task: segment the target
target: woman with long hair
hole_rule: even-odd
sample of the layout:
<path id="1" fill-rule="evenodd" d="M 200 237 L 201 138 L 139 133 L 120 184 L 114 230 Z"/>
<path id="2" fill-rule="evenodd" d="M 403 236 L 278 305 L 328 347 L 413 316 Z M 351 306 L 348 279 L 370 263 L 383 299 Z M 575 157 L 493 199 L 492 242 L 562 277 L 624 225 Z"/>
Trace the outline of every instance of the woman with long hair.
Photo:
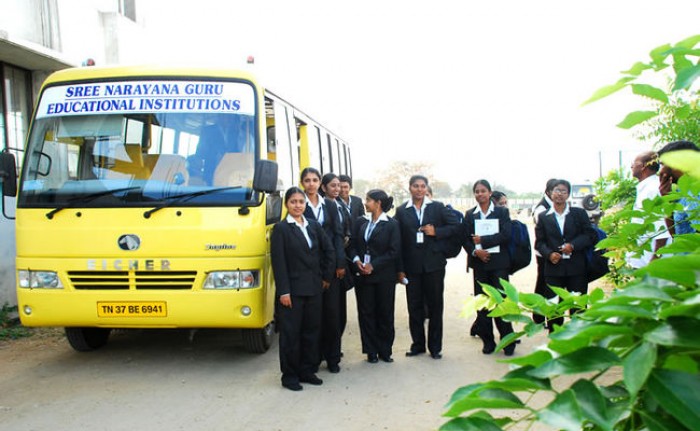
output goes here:
<path id="1" fill-rule="evenodd" d="M 336 373 L 340 371 L 341 351 L 340 318 L 340 280 L 344 280 L 346 269 L 346 263 L 343 242 L 343 232 L 336 203 L 332 200 L 321 195 L 322 176 L 316 168 L 308 167 L 303 170 L 300 177 L 306 198 L 306 206 L 304 214 L 307 219 L 317 221 L 321 226 L 334 247 L 334 263 L 335 273 L 330 285 L 323 292 L 323 314 L 321 355 L 319 356 L 318 365 L 325 359 L 329 372 Z M 331 179 L 337 180 L 336 175 L 332 174 Z"/>
<path id="2" fill-rule="evenodd" d="M 382 190 L 374 189 L 367 192 L 365 204 L 367 215 L 365 219 L 358 219 L 350 248 L 350 252 L 357 275 L 355 288 L 363 353 L 367 354 L 367 362 L 377 363 L 379 359 L 388 363 L 392 362 L 392 348 L 395 335 L 394 320 L 395 287 L 397 275 L 397 261 L 400 251 L 400 234 L 398 223 L 387 215 L 393 204 L 393 199 Z"/>

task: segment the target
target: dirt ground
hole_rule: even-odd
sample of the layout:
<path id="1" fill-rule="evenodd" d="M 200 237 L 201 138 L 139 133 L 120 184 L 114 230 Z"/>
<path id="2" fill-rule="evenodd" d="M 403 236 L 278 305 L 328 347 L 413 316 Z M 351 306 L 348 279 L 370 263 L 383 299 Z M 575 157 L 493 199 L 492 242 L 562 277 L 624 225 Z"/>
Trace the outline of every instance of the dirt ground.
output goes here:
<path id="1" fill-rule="evenodd" d="M 463 300 L 473 292 L 471 275 L 464 272 L 465 257 L 463 253 L 448 264 L 445 299 L 443 360 L 435 360 L 426 355 L 410 358 L 403 356 L 410 344 L 403 286 L 397 285 L 395 363 L 368 364 L 361 350 L 353 293 L 348 296 L 349 322 L 343 341 L 344 356 L 339 374 L 329 374 L 324 366 L 318 375 L 325 381 L 321 387 L 306 385 L 303 391 L 295 393 L 280 387 L 277 340 L 267 353 L 260 355 L 246 353 L 237 336 L 230 331 L 122 331 L 113 333 L 107 346 L 90 354 L 72 351 L 60 329 L 42 329 L 33 337 L 0 343 L 0 428 L 6 431 L 54 430 L 267 430 L 434 430 L 447 420 L 441 416 L 452 393 L 461 386 L 502 376 L 509 367 L 497 361 L 505 358 L 502 352 L 488 356 L 481 354 L 481 340 L 469 336 L 468 329 L 474 317 L 460 318 Z M 510 279 L 522 291 L 532 291 L 536 272 L 534 263 Z M 544 336 L 524 340 L 516 349 L 516 355 L 521 355 L 546 342 Z"/>

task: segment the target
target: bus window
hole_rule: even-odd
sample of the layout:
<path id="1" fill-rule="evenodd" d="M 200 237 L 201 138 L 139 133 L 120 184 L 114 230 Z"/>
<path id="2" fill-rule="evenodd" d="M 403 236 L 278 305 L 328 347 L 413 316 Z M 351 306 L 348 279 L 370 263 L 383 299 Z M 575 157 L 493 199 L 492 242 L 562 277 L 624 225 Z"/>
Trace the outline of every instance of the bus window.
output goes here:
<path id="1" fill-rule="evenodd" d="M 294 169 L 292 163 L 293 158 L 292 154 L 290 130 L 286 107 L 280 102 L 275 99 L 274 104 L 274 126 L 276 142 L 276 154 L 278 166 L 278 179 L 281 181 L 282 189 L 285 190 L 292 186 L 297 184 L 297 180 L 294 176 Z"/>

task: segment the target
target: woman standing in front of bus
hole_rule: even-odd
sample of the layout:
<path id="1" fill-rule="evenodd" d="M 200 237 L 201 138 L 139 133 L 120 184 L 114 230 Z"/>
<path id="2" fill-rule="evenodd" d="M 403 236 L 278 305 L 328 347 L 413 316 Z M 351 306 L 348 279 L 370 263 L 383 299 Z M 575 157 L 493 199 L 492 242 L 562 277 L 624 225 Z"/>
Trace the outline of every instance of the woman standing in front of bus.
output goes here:
<path id="1" fill-rule="evenodd" d="M 294 186 L 285 193 L 285 204 L 289 215 L 275 225 L 271 238 L 271 254 L 277 297 L 279 304 L 277 312 L 280 336 L 279 340 L 280 364 L 282 375 L 282 386 L 293 391 L 302 390 L 301 382 L 319 386 L 323 382 L 315 374 L 318 365 L 323 289 L 327 288 L 333 275 L 334 250 L 330 241 L 321 227 L 316 221 L 306 219 L 303 214 L 306 206 L 306 198 L 302 190 Z"/>
<path id="2" fill-rule="evenodd" d="M 317 365 L 325 359 L 329 372 L 336 373 L 340 371 L 339 363 L 341 359 L 340 320 L 340 301 L 339 296 L 340 282 L 345 276 L 345 253 L 343 243 L 343 232 L 336 204 L 335 202 L 320 195 L 319 193 L 322 181 L 321 173 L 316 168 L 306 167 L 301 174 L 301 181 L 306 197 L 306 207 L 303 215 L 308 219 L 317 221 L 322 227 L 327 236 L 330 240 L 334 249 L 334 262 L 335 274 L 330 285 L 323 293 L 323 314 L 321 354 L 318 359 Z M 337 177 L 333 176 L 337 182 Z"/>
<path id="3" fill-rule="evenodd" d="M 466 233 L 464 248 L 468 254 L 468 266 L 473 268 L 474 295 L 483 293 L 482 283 L 501 289 L 500 279 L 508 280 L 509 275 L 510 261 L 507 249 L 507 244 L 510 240 L 512 227 L 508 209 L 494 204 L 491 199 L 492 191 L 489 182 L 483 179 L 475 182 L 473 193 L 478 206 L 466 211 L 463 223 Z M 489 354 L 495 350 L 496 344 L 493 332 L 493 326 L 494 320 L 501 339 L 513 332 L 512 324 L 499 317 L 494 318 L 488 317 L 489 309 L 477 310 L 476 333 L 481 339 L 483 344 L 482 353 Z M 504 347 L 504 353 L 509 356 L 513 354 L 516 344 L 512 343 Z"/>
<path id="4" fill-rule="evenodd" d="M 395 336 L 394 319 L 395 289 L 397 273 L 397 262 L 401 248 L 399 227 L 396 220 L 389 218 L 386 213 L 392 206 L 394 200 L 383 191 L 375 189 L 367 192 L 365 205 L 369 218 L 358 219 L 353 233 L 349 252 L 352 257 L 354 267 L 358 275 L 355 288 L 363 353 L 367 354 L 368 363 L 377 363 L 379 359 L 388 363 L 392 362 L 392 347 Z"/>

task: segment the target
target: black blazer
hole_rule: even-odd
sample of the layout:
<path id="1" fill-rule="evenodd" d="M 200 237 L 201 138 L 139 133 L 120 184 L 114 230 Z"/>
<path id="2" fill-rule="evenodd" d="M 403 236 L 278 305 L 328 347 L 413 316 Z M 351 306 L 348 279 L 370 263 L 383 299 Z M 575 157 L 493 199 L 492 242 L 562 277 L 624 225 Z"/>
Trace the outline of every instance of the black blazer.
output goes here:
<path id="1" fill-rule="evenodd" d="M 489 271 L 491 270 L 510 269 L 510 258 L 507 248 L 511 238 L 512 225 L 508 209 L 501 207 L 494 206 L 493 210 L 487 217 L 487 219 L 498 219 L 499 233 L 480 237 L 482 248 L 486 249 L 496 246 L 500 246 L 500 253 L 491 253 L 489 262 L 485 263 L 473 255 L 476 248 L 471 236 L 475 234 L 475 221 L 479 215 L 474 213 L 477 207 L 469 209 L 465 214 L 463 221 L 465 236 L 464 248 L 468 256 L 467 260 L 469 267 L 479 270 Z"/>
<path id="2" fill-rule="evenodd" d="M 391 216 L 387 221 L 379 221 L 371 233 L 368 241 L 365 241 L 365 233 L 369 226 L 369 220 L 365 218 L 358 219 L 356 224 L 348 254 L 352 260 L 356 256 L 362 261 L 366 253 L 370 255 L 370 262 L 374 270 L 369 276 L 359 275 L 359 281 L 370 283 L 396 281 L 398 269 L 398 259 L 401 248 L 400 235 L 398 223 Z M 357 273 L 357 264 L 353 263 L 353 273 Z"/>
<path id="3" fill-rule="evenodd" d="M 413 206 L 406 207 L 406 202 L 396 208 L 395 217 L 399 225 L 401 236 L 401 245 L 402 253 L 400 254 L 399 271 L 414 274 L 432 272 L 443 269 L 447 263 L 443 250 L 439 241 L 454 235 L 459 235 L 462 229 L 456 216 L 440 202 L 432 200 L 425 208 L 421 225 L 433 224 L 436 230 L 436 237 L 424 235 L 423 244 L 417 244 L 417 234 L 419 226 L 419 219 Z"/>
<path id="4" fill-rule="evenodd" d="M 591 224 L 586 211 L 580 208 L 570 207 L 570 211 L 565 219 L 563 236 L 560 230 L 554 213 L 543 212 L 539 215 L 538 222 L 535 227 L 535 247 L 545 260 L 544 276 L 565 276 L 586 274 L 586 260 L 584 249 L 597 242 L 597 235 Z M 559 247 L 565 243 L 570 243 L 575 248 L 570 259 L 562 259 L 556 266 L 549 261 L 549 255 L 553 252 L 559 252 Z"/>
<path id="5" fill-rule="evenodd" d="M 287 294 L 298 296 L 312 296 L 322 292 L 322 280 L 330 281 L 334 274 L 334 250 L 329 239 L 321 227 L 316 221 L 310 220 L 307 228 L 312 244 L 310 249 L 302 231 L 298 226 L 284 219 L 275 225 L 271 237 L 271 256 L 277 297 Z"/>
<path id="6" fill-rule="evenodd" d="M 326 234 L 330 240 L 334 249 L 335 257 L 334 265 L 336 269 L 345 268 L 345 259 L 343 227 L 340 221 L 336 203 L 327 198 L 323 198 L 322 210 L 324 214 L 324 223 L 322 226 Z M 307 220 L 312 220 L 317 221 L 313 209 L 307 204 L 304 214 Z"/>

